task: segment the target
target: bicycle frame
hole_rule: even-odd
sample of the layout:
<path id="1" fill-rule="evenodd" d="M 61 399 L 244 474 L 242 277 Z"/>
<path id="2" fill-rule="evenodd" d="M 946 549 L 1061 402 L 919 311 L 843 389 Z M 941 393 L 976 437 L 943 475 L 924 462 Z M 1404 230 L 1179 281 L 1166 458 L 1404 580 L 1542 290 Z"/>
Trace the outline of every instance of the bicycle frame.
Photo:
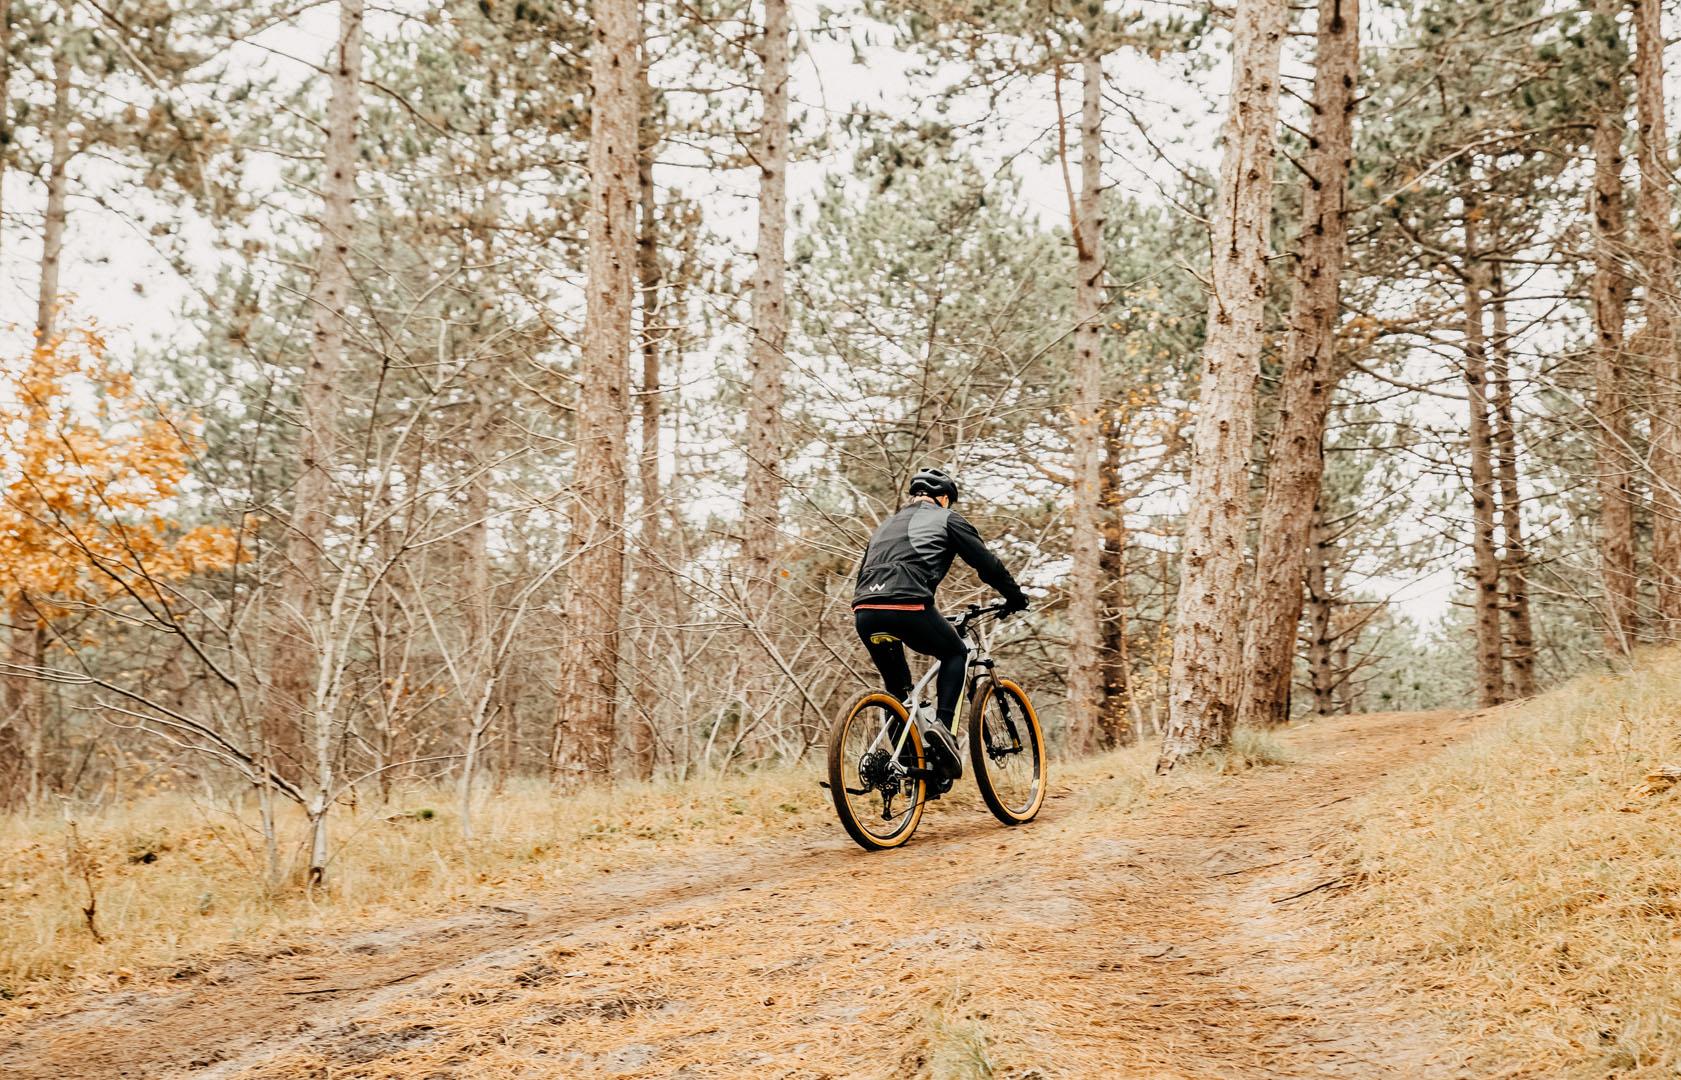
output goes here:
<path id="1" fill-rule="evenodd" d="M 964 683 L 954 716 L 961 715 L 964 703 L 971 699 L 982 672 L 990 672 L 994 666 L 990 651 L 993 633 L 997 625 L 996 618 L 981 619 L 980 615 L 995 614 L 996 608 L 971 608 L 957 621 L 960 637 L 968 649 L 968 664 Z M 899 755 L 913 725 L 921 739 L 931 724 L 937 723 L 934 706 L 929 703 L 929 688 L 938 676 L 939 664 L 934 660 L 911 690 L 906 706 L 911 722 L 900 733 L 892 748 L 891 759 L 893 769 L 904 771 L 899 762 Z M 960 753 L 966 750 L 967 731 L 965 725 L 957 724 L 952 736 L 957 740 Z M 890 725 L 885 724 L 865 752 L 871 752 L 881 747 L 890 730 Z M 978 623 L 974 629 L 964 625 L 969 622 Z"/>

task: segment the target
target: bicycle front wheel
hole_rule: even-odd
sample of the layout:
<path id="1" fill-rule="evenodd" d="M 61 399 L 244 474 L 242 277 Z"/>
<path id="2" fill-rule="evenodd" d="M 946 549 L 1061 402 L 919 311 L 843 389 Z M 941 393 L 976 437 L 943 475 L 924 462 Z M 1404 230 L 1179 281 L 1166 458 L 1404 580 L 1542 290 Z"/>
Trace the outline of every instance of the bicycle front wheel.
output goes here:
<path id="1" fill-rule="evenodd" d="M 901 770 L 925 768 L 921 741 L 902 704 L 894 697 L 880 692 L 862 695 L 845 711 L 831 732 L 828 754 L 829 788 L 838 817 L 851 837 L 863 848 L 872 851 L 894 848 L 906 842 L 915 830 L 923 812 L 926 784 L 923 779 L 906 777 Z"/>
<path id="2" fill-rule="evenodd" d="M 1035 711 L 1023 688 L 1009 679 L 988 679 L 978 687 L 969 714 L 969 747 L 976 783 L 991 813 L 1006 825 L 1020 825 L 1032 820 L 1040 810 L 1046 793 L 1046 756 L 1041 727 Z"/>

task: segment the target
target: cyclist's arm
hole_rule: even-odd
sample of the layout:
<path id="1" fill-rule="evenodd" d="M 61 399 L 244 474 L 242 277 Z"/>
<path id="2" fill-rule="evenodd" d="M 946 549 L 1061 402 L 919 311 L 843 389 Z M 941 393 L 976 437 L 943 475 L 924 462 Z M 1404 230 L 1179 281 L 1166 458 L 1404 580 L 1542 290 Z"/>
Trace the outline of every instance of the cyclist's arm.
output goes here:
<path id="1" fill-rule="evenodd" d="M 982 581 L 996 591 L 1007 601 L 1025 607 L 1027 602 L 1026 597 L 1007 568 L 987 547 L 973 526 L 959 514 L 952 512 L 948 518 L 948 534 L 955 552 L 974 569 Z"/>

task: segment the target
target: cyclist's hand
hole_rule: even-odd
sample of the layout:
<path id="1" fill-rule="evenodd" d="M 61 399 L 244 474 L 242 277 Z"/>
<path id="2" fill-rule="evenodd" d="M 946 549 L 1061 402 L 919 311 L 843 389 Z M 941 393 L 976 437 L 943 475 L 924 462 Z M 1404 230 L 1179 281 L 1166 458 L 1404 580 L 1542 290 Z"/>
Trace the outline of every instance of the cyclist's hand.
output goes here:
<path id="1" fill-rule="evenodd" d="M 1016 596 L 1007 598 L 1005 603 L 999 612 L 998 618 L 1004 619 L 1015 613 L 1027 610 L 1029 603 L 1026 596 L 1018 593 Z"/>

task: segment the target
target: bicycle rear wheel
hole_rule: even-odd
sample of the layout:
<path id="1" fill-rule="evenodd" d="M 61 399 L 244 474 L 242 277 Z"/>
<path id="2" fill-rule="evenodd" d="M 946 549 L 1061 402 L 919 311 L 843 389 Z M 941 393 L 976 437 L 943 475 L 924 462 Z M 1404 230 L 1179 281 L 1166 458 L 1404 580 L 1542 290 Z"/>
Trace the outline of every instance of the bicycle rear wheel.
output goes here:
<path id="1" fill-rule="evenodd" d="M 874 851 L 898 847 L 910 838 L 922 816 L 926 792 L 925 780 L 903 777 L 894 766 L 893 750 L 906 726 L 911 726 L 896 760 L 904 768 L 924 769 L 923 744 L 902 704 L 894 697 L 880 692 L 863 695 L 848 708 L 831 731 L 828 754 L 829 789 L 839 818 L 851 837 L 864 849 Z"/>
<path id="2" fill-rule="evenodd" d="M 1046 793 L 1046 756 L 1042 732 L 1037 715 L 1023 688 L 1009 679 L 987 679 L 977 688 L 969 716 L 969 743 L 971 760 L 977 785 L 991 813 L 1006 825 L 1020 825 L 1032 820 L 1040 810 Z"/>

